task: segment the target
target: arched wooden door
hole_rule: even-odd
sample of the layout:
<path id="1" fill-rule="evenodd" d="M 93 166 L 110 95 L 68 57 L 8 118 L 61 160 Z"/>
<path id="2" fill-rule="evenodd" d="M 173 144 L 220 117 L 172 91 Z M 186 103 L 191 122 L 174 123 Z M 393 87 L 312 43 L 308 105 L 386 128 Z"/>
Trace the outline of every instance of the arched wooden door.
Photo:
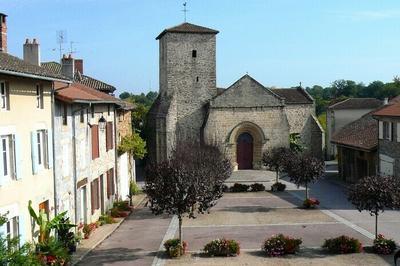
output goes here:
<path id="1" fill-rule="evenodd" d="M 237 140 L 237 157 L 238 169 L 252 169 L 253 167 L 253 138 L 250 133 L 245 132 L 245 133 L 240 134 Z"/>

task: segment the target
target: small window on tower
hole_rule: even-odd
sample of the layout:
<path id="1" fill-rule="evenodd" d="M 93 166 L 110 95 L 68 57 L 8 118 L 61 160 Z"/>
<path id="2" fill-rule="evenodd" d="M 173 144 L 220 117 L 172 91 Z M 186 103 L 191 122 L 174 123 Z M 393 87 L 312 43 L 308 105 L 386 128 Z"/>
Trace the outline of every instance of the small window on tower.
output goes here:
<path id="1" fill-rule="evenodd" d="M 192 57 L 195 58 L 197 57 L 197 50 L 192 50 Z"/>
<path id="2" fill-rule="evenodd" d="M 197 75 L 196 80 L 196 82 L 199 82 L 199 77 Z"/>

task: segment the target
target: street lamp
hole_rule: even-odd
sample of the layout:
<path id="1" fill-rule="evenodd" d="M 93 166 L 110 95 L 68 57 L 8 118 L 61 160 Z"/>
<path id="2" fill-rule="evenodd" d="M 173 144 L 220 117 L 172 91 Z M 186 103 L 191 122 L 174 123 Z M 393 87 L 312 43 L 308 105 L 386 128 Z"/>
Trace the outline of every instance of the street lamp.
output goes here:
<path id="1" fill-rule="evenodd" d="M 99 127 L 101 131 L 104 131 L 106 126 L 106 122 L 107 122 L 105 118 L 102 116 L 104 115 L 102 115 L 98 122 Z"/>

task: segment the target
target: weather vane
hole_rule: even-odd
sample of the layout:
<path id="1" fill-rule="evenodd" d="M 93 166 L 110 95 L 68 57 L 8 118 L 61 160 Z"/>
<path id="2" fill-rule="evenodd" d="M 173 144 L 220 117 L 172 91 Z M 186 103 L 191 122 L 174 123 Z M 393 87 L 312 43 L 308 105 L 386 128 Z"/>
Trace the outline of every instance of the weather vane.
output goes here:
<path id="1" fill-rule="evenodd" d="M 182 10 L 184 13 L 184 22 L 186 22 L 186 16 L 188 11 L 190 11 L 186 8 L 187 6 L 187 2 L 184 2 L 183 5 L 184 9 Z"/>

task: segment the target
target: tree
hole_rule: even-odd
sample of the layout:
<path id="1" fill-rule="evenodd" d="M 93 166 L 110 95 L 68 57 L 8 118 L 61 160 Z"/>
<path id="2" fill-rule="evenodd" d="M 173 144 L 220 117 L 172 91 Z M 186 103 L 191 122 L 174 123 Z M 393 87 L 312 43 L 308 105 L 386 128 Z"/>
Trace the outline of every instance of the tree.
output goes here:
<path id="1" fill-rule="evenodd" d="M 131 95 L 129 92 L 124 92 L 120 94 L 119 97 L 119 98 L 123 100 L 128 98 L 132 96 Z"/>
<path id="2" fill-rule="evenodd" d="M 364 178 L 360 180 L 349 190 L 348 199 L 360 212 L 365 210 L 369 212 L 371 216 L 375 216 L 375 238 L 379 237 L 378 236 L 378 217 L 380 212 L 384 212 L 385 209 L 393 209 L 399 206 L 399 187 L 400 183 L 395 177 L 387 176 L 370 176 Z"/>
<path id="3" fill-rule="evenodd" d="M 301 152 L 305 150 L 305 146 L 301 143 L 301 138 L 299 133 L 291 133 L 289 136 L 289 140 L 290 150 L 292 150 L 294 152 Z"/>
<path id="4" fill-rule="evenodd" d="M 309 199 L 308 187 L 309 183 L 313 183 L 314 182 L 323 175 L 325 169 L 324 162 L 319 159 L 314 157 L 307 153 L 293 153 L 288 159 L 287 170 L 291 181 L 295 183 L 298 187 L 301 186 L 305 186 L 306 191 L 305 196 L 305 200 Z"/>
<path id="5" fill-rule="evenodd" d="M 146 152 L 147 154 L 146 143 L 140 136 L 137 132 L 133 132 L 132 134 L 127 136 L 123 137 L 120 144 L 118 148 L 118 152 L 121 154 L 128 152 L 135 159 L 141 159 L 145 156 Z"/>
<path id="6" fill-rule="evenodd" d="M 21 245 L 19 236 L 11 239 L 4 236 L 4 235 L 0 234 L 0 265 L 23 265 L 38 266 L 42 265 L 42 264 L 35 252 L 34 246 L 29 243 L 25 243 Z M 4 225 L 8 221 L 5 215 L 0 215 L 0 227 Z"/>
<path id="7" fill-rule="evenodd" d="M 151 211 L 156 215 L 164 213 L 177 215 L 179 223 L 179 238 L 182 245 L 182 217 L 187 216 L 194 219 L 198 213 L 203 214 L 216 204 L 217 200 L 223 196 L 224 181 L 231 175 L 232 171 L 230 160 L 215 146 L 194 144 L 190 143 L 184 143 L 179 145 L 168 160 L 157 164 L 151 164 L 146 168 L 145 191 L 149 197 L 150 207 Z"/>
<path id="8" fill-rule="evenodd" d="M 283 171 L 285 171 L 286 167 L 287 157 L 290 156 L 291 151 L 287 148 L 283 147 L 276 147 L 271 149 L 264 152 L 262 160 L 263 164 L 270 170 L 276 172 L 276 183 L 280 182 L 279 181 L 279 173 Z"/>

